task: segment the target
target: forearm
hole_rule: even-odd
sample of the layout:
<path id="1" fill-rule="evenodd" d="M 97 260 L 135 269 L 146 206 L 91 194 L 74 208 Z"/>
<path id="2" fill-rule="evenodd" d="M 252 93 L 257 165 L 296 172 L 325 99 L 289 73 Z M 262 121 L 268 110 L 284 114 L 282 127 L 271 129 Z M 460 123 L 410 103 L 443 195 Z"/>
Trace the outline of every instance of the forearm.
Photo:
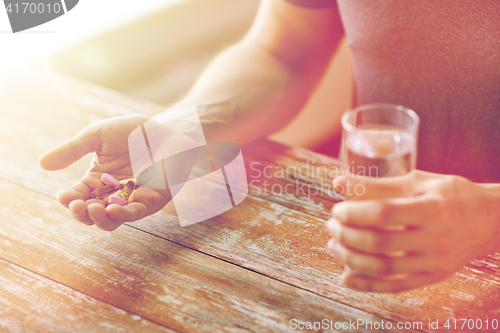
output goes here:
<path id="1" fill-rule="evenodd" d="M 205 71 L 185 98 L 175 106 L 196 104 L 206 138 L 210 141 L 230 141 L 241 145 L 274 132 L 289 122 L 303 107 L 312 91 L 319 81 L 338 45 L 343 35 L 343 30 L 337 7 L 321 10 L 306 9 L 292 5 L 282 0 L 262 0 L 258 15 L 250 31 L 244 39 L 218 56 Z"/>
<path id="2" fill-rule="evenodd" d="M 326 58 L 321 65 L 316 62 L 313 66 L 306 66 L 300 69 L 292 68 L 261 47 L 247 43 L 240 43 L 227 50 L 214 60 L 198 80 L 188 95 L 175 106 L 196 104 L 205 134 L 210 141 L 227 141 L 243 144 L 276 131 L 290 121 L 303 107 L 327 64 Z"/>
<path id="3" fill-rule="evenodd" d="M 486 249 L 485 253 L 491 254 L 492 253 L 500 253 L 500 204 L 500 184 L 478 184 L 483 190 L 484 195 L 484 199 L 486 202 L 486 213 L 490 218 L 492 224 L 490 238 L 485 244 Z"/>

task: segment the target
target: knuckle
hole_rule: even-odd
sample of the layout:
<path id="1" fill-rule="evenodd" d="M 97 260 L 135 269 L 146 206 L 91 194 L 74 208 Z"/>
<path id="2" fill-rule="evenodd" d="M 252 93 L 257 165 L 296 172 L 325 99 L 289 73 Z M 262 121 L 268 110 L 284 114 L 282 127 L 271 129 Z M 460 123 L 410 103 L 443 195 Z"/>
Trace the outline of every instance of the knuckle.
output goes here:
<path id="1" fill-rule="evenodd" d="M 469 182 L 466 178 L 461 176 L 455 175 L 449 175 L 449 182 L 453 184 L 458 184 L 458 185 Z"/>
<path id="2" fill-rule="evenodd" d="M 337 244 L 335 254 L 338 260 L 342 261 L 343 263 L 347 265 L 351 264 L 351 256 L 348 252 L 348 250 L 344 248 L 341 244 Z"/>
<path id="3" fill-rule="evenodd" d="M 374 262 L 376 263 L 375 268 L 375 272 L 376 274 L 385 275 L 389 275 L 396 274 L 395 267 L 395 262 L 393 258 L 379 258 Z"/>
<path id="4" fill-rule="evenodd" d="M 345 265 L 354 266 L 355 264 L 355 260 L 353 260 L 353 256 L 351 252 L 347 249 L 341 246 L 339 246 L 338 255 L 339 260 L 341 260 Z"/>
<path id="5" fill-rule="evenodd" d="M 386 248 L 387 244 L 387 240 L 384 234 L 380 233 L 374 234 L 376 233 L 370 232 L 369 233 L 367 239 L 368 239 L 366 243 L 367 245 L 367 250 L 372 251 L 384 251 Z"/>
<path id="6" fill-rule="evenodd" d="M 470 181 L 465 178 L 461 176 L 453 175 L 444 175 L 442 179 L 442 186 L 446 189 L 452 191 L 457 190 L 461 188 L 465 185 L 470 182 Z"/>
<path id="7" fill-rule="evenodd" d="M 98 120 L 100 121 L 96 121 L 90 124 L 86 127 L 83 129 L 83 133 L 90 135 L 92 135 L 98 133 L 102 128 L 105 121 L 103 120 Z"/>
<path id="8" fill-rule="evenodd" d="M 333 230 L 334 238 L 339 242 L 343 244 L 346 242 L 345 232 L 345 228 L 343 226 L 336 222 L 334 225 Z"/>

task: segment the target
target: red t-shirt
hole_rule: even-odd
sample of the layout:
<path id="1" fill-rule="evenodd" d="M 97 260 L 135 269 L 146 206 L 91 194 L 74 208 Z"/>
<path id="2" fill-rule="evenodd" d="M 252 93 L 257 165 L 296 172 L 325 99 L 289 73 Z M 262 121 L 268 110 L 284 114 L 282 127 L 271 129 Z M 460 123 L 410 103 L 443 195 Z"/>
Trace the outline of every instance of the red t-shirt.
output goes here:
<path id="1" fill-rule="evenodd" d="M 500 182 L 500 0 L 376 0 L 338 0 L 339 11 L 350 48 L 352 52 L 357 103 L 387 102 L 404 105 L 415 110 L 421 119 L 417 168 L 433 172 L 461 175 L 478 182 Z M 294 4 L 320 8 L 336 5 L 334 0 L 286 0 Z"/>

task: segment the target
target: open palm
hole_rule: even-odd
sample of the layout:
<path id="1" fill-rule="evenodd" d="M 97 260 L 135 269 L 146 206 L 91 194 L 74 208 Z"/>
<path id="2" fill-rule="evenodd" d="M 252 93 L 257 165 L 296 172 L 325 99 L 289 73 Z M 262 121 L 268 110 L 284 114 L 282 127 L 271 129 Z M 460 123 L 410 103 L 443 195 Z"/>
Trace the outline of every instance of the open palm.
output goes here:
<path id="1" fill-rule="evenodd" d="M 89 169 L 81 180 L 69 189 L 61 191 L 57 194 L 57 200 L 69 209 L 73 216 L 78 220 L 88 225 L 95 225 L 101 229 L 111 231 L 119 227 L 122 223 L 135 221 L 158 211 L 170 201 L 171 197 L 169 190 L 154 190 L 138 188 L 129 199 L 130 204 L 123 206 L 114 204 L 108 205 L 99 200 L 91 198 L 91 192 L 104 184 L 100 180 L 103 173 L 107 173 L 119 180 L 133 178 L 128 148 L 128 136 L 136 128 L 151 118 L 144 115 L 134 114 L 95 122 L 87 127 L 75 137 L 63 143 L 42 155 L 39 160 L 40 166 L 47 170 L 59 170 L 67 167 L 89 153 L 95 153 Z"/>

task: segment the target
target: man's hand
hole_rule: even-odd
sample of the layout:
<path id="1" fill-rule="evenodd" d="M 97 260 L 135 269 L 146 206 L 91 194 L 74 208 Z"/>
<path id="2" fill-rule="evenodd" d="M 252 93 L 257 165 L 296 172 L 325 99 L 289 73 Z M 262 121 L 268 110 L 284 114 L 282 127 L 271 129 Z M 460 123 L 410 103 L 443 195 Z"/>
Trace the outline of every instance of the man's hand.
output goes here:
<path id="1" fill-rule="evenodd" d="M 336 204 L 332 210 L 333 218 L 328 221 L 328 228 L 332 238 L 328 243 L 329 250 L 348 267 L 343 277 L 344 285 L 360 290 L 378 292 L 397 292 L 437 282 L 456 272 L 478 255 L 488 254 L 497 251 L 500 231 L 499 212 L 494 193 L 487 185 L 474 183 L 462 177 L 435 174 L 417 171 L 413 197 L 373 200 L 348 201 Z M 336 187 L 346 180 L 340 179 L 335 182 Z M 377 188 L 369 188 L 366 192 L 375 193 Z"/>
<path id="2" fill-rule="evenodd" d="M 171 199 L 169 190 L 153 190 L 138 188 L 129 199 L 130 204 L 123 206 L 114 204 L 106 206 L 102 201 L 91 198 L 91 191 L 103 185 L 100 179 L 103 173 L 107 173 L 119 180 L 134 177 L 130 163 L 128 144 L 128 136 L 134 129 L 150 119 L 150 117 L 143 115 L 135 114 L 126 116 L 113 118 L 93 123 L 76 136 L 54 148 L 41 156 L 39 160 L 40 166 L 46 170 L 59 170 L 67 167 L 89 153 L 95 152 L 90 168 L 85 175 L 79 182 L 69 189 L 61 191 L 57 194 L 57 200 L 71 211 L 73 216 L 82 223 L 89 225 L 95 225 L 104 230 L 111 231 L 117 228 L 124 222 L 132 222 L 157 212 Z"/>

